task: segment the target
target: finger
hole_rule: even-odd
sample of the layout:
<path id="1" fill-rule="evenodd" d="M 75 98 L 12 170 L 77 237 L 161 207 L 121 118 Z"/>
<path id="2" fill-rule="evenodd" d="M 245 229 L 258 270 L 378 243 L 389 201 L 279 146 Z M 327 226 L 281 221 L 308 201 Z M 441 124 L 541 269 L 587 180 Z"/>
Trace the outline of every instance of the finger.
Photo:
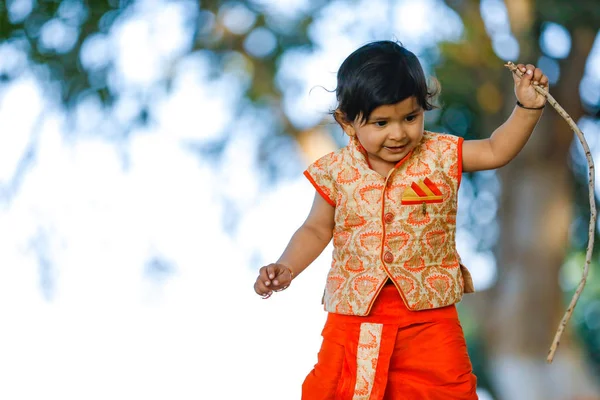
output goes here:
<path id="1" fill-rule="evenodd" d="M 540 84 L 540 81 L 541 79 L 544 75 L 541 69 L 539 68 L 535 68 L 535 69 L 533 72 L 532 81 L 533 79 L 533 84 L 538 85 Z"/>
<path id="2" fill-rule="evenodd" d="M 268 286 L 272 283 L 271 282 L 268 276 L 268 268 L 270 267 L 266 266 L 268 267 L 263 267 L 260 269 L 259 276 L 260 280 L 266 285 Z"/>
<path id="3" fill-rule="evenodd" d="M 273 280 L 273 286 L 271 286 L 271 289 L 274 290 L 281 289 L 282 287 L 286 287 L 290 285 L 291 283 L 291 275 L 286 269 L 286 271 L 282 271 L 280 275 Z"/>
<path id="4" fill-rule="evenodd" d="M 279 285 L 271 287 L 270 290 L 271 288 L 274 292 L 278 292 L 286 289 L 289 287 L 290 283 L 289 281 L 282 281 Z"/>
<path id="5" fill-rule="evenodd" d="M 277 265 L 275 264 L 271 264 L 266 267 L 268 278 L 268 279 L 272 280 L 273 279 L 277 276 Z"/>
<path id="6" fill-rule="evenodd" d="M 256 293 L 260 295 L 264 294 L 264 285 L 260 279 L 257 279 L 254 285 L 254 289 Z"/>
<path id="7" fill-rule="evenodd" d="M 277 285 L 281 285 L 281 277 L 287 274 L 289 270 L 288 269 L 285 265 L 279 264 L 272 264 L 273 268 L 273 273 L 268 275 L 271 279 L 273 284 Z"/>
<path id="8" fill-rule="evenodd" d="M 532 85 L 531 84 L 533 77 L 533 72 L 535 69 L 534 65 L 528 64 L 525 67 L 525 72 L 518 83 L 518 86 L 522 88 L 523 89 L 527 88 Z"/>
<path id="9" fill-rule="evenodd" d="M 293 273 L 290 267 L 287 266 L 282 264 L 279 264 L 280 267 L 278 276 L 277 276 L 276 280 L 278 284 L 285 285 L 289 286 L 291 283 L 293 279 Z"/>
<path id="10" fill-rule="evenodd" d="M 512 74 L 515 85 L 517 85 L 520 83 L 521 79 L 517 73 L 514 73 Z M 521 74 L 524 74 L 526 71 L 526 69 L 524 65 L 522 64 L 517 64 L 516 67 Z"/>
<path id="11" fill-rule="evenodd" d="M 549 80 L 547 76 L 545 75 L 543 75 L 540 80 L 540 86 L 547 88 L 549 85 Z"/>
<path id="12" fill-rule="evenodd" d="M 531 64 L 527 64 L 525 68 L 526 68 L 526 70 L 520 83 L 525 86 L 529 86 L 531 83 L 533 77 L 533 73 L 535 69 L 535 67 Z"/>
<path id="13" fill-rule="evenodd" d="M 255 284 L 255 292 L 260 295 L 264 297 L 265 296 L 269 296 L 272 294 L 272 290 L 265 285 L 261 280 L 257 280 Z"/>

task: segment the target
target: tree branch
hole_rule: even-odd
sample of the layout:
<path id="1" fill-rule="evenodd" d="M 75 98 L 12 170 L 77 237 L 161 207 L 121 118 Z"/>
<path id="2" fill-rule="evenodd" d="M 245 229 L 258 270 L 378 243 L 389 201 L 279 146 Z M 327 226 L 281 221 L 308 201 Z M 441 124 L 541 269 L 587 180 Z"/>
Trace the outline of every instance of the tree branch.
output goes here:
<path id="1" fill-rule="evenodd" d="M 586 254 L 586 258 L 581 280 L 560 323 L 549 351 L 547 358 L 547 363 L 552 363 L 556 351 L 559 345 L 562 334 L 573 312 L 577 302 L 584 288 L 588 275 L 591 262 L 594 244 L 596 220 L 597 216 L 595 200 L 594 177 L 594 165 L 592 155 L 583 133 L 569 115 L 547 91 L 539 86 L 533 86 L 536 91 L 546 97 L 548 101 L 565 120 L 577 136 L 584 150 L 588 165 L 589 203 L 590 201 L 590 219 L 588 232 L 589 236 Z M 504 65 L 520 78 L 523 74 L 518 69 L 515 64 L 509 61 Z"/>

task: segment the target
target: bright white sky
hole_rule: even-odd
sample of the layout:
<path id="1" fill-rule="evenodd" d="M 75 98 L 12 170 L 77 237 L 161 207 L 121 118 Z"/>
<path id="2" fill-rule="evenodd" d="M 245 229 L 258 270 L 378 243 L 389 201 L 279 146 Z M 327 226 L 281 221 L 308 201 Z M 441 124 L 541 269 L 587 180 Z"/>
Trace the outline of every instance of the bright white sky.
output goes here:
<path id="1" fill-rule="evenodd" d="M 262 195 L 259 188 L 246 171 L 253 171 L 250 136 L 242 137 L 228 154 L 236 163 L 226 164 L 231 185 L 224 189 L 218 176 L 225 176 L 209 161 L 201 162 L 182 145 L 188 139 L 211 139 L 232 124 L 229 113 L 242 88 L 237 80 L 227 76 L 208 82 L 208 60 L 200 54 L 188 57 L 173 70 L 170 62 L 188 49 L 190 22 L 197 16 L 191 1 L 166 6 L 160 1 L 142 1 L 117 23 L 109 35 L 95 37 L 82 58 L 83 65 L 94 66 L 96 52 L 116 48 L 110 88 L 125 93 L 112 116 L 101 111 L 93 97 L 84 101 L 77 112 L 79 137 L 66 135 L 65 119 L 38 80 L 28 73 L 0 89 L 0 188 L 18 188 L 10 202 L 0 204 L 0 398 L 17 399 L 248 399 L 275 400 L 299 398 L 300 384 L 315 362 L 325 315 L 320 304 L 330 248 L 286 291 L 264 302 L 252 292 L 257 264 L 275 260 L 308 211 L 314 190 L 301 176 Z M 288 66 L 302 66 L 304 79 L 301 93 L 286 98 L 286 108 L 300 110 L 291 119 L 299 125 L 316 122 L 315 113 L 331 101 L 326 95 L 313 104 L 307 90 L 316 85 L 334 86 L 333 76 L 343 57 L 352 49 L 370 39 L 369 27 L 381 26 L 376 12 L 355 24 L 356 15 L 340 2 L 333 2 L 314 24 L 314 34 L 323 39 L 314 55 L 292 53 L 283 60 L 280 82 L 290 78 Z M 400 2 L 392 16 L 411 29 L 390 32 L 408 45 L 418 43 L 417 26 L 430 31 L 444 22 L 446 38 L 459 37 L 461 23 L 436 0 L 429 0 L 418 10 L 413 2 Z M 176 75 L 173 93 L 159 102 L 153 112 L 158 124 L 150 130 L 133 133 L 128 142 L 114 142 L 113 128 L 127 124 L 140 102 L 130 91 L 143 89 L 167 73 Z M 237 233 L 228 236 L 222 229 L 222 216 L 228 211 L 218 192 L 233 193 L 235 188 L 242 204 L 249 192 L 254 200 L 241 216 Z M 493 260 L 470 249 L 468 232 L 460 243 L 463 259 L 481 267 L 472 269 L 481 289 L 494 280 Z M 8 44 L 0 44 L 0 54 L 12 54 L 11 63 L 21 54 Z M 164 272 L 153 272 L 149 266 L 154 260 L 166 266 Z M 290 3 L 302 13 L 307 3 L 297 0 Z M 343 35 L 346 26 L 355 25 L 356 35 Z M 35 154 L 21 174 L 28 150 Z M 405 22 L 403 8 L 409 9 L 413 17 Z M 374 0 L 368 0 L 370 10 L 378 10 Z"/>

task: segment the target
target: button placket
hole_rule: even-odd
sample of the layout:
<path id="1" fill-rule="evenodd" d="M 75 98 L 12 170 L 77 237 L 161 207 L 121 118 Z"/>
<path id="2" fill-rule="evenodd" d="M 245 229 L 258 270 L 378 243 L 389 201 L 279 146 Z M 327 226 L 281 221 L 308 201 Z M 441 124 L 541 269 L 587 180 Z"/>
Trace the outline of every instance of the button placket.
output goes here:
<path id="1" fill-rule="evenodd" d="M 384 189 L 384 192 L 382 198 L 382 206 L 385 210 L 385 194 L 387 191 L 391 182 L 391 178 L 394 171 L 392 168 L 389 172 L 386 178 Z M 383 261 L 388 264 L 392 263 L 394 260 L 394 255 L 390 251 L 386 251 L 383 255 Z M 393 213 L 389 212 L 384 215 L 384 219 L 385 223 L 389 224 L 394 221 L 395 216 Z M 387 234 L 384 233 L 384 243 L 387 238 Z M 385 233 L 385 226 L 384 231 Z"/>

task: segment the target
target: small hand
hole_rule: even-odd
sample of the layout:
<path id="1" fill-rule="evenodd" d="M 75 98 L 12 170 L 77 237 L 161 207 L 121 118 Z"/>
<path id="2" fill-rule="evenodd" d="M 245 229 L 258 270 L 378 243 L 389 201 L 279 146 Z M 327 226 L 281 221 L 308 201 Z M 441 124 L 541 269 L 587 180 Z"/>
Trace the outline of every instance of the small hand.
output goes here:
<path id="1" fill-rule="evenodd" d="M 519 63 L 517 66 L 518 70 L 522 72 L 523 76 L 520 78 L 515 74 L 513 74 L 515 85 L 515 94 L 520 103 L 527 107 L 535 108 L 542 107 L 546 102 L 546 97 L 536 91 L 533 86 L 539 86 L 547 90 L 548 90 L 548 79 L 541 69 L 537 68 L 531 64 L 524 65 Z"/>
<path id="2" fill-rule="evenodd" d="M 265 299 L 270 297 L 274 291 L 281 291 L 287 288 L 290 284 L 293 278 L 293 274 L 290 268 L 282 264 L 275 264 L 277 263 L 262 267 L 259 271 L 259 275 L 254 285 L 254 291 Z"/>

